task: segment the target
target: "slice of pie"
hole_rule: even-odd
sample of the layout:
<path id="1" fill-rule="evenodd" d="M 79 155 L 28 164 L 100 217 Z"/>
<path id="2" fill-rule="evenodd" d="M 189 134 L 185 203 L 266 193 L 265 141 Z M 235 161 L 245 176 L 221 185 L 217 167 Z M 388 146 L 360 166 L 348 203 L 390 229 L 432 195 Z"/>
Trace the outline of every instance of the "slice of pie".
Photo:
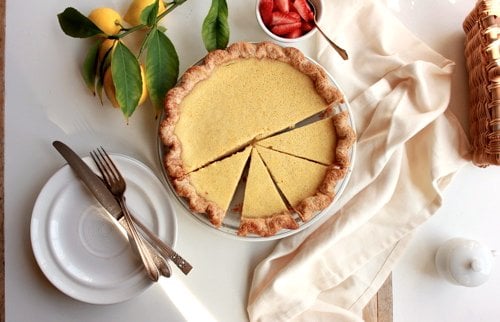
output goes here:
<path id="1" fill-rule="evenodd" d="M 335 166 L 327 166 L 266 148 L 257 146 L 258 151 L 271 175 L 278 187 L 285 197 L 290 205 L 295 209 L 304 221 L 308 220 L 319 211 L 323 210 L 332 202 L 334 195 L 334 191 L 337 181 L 344 177 L 346 169 Z"/>
<path id="2" fill-rule="evenodd" d="M 270 236 L 276 234 L 276 232 L 283 228 L 294 229 L 298 228 L 298 224 L 296 223 L 282 198 L 265 166 L 256 150 L 253 148 L 245 189 L 240 226 L 238 235 L 245 236 L 249 233 L 253 233 L 263 236 Z"/>
<path id="3" fill-rule="evenodd" d="M 282 47 L 268 42 L 255 43 L 234 43 L 225 50 L 218 50 L 210 52 L 201 64 L 188 69 L 181 78 L 178 85 L 169 91 L 166 98 L 166 119 L 161 123 L 160 134 L 163 142 L 168 148 L 164 163 L 170 177 L 180 177 L 238 150 L 254 141 L 291 127 L 303 120 L 332 107 L 343 100 L 342 94 L 332 85 L 323 69 L 309 60 L 298 49 Z"/>
<path id="4" fill-rule="evenodd" d="M 250 155 L 251 147 L 249 146 L 242 151 L 220 160 L 180 178 L 173 180 L 174 186 L 178 194 L 182 197 L 186 197 L 189 201 L 189 206 L 192 211 L 199 213 L 205 213 L 214 226 L 219 227 L 223 220 L 239 182 L 247 161 Z"/>
<path id="5" fill-rule="evenodd" d="M 326 165 L 336 164 L 342 167 L 348 166 L 349 160 L 347 152 L 355 137 L 354 133 L 348 122 L 348 113 L 345 111 L 335 115 L 283 133 L 262 140 L 257 142 L 258 145 L 313 161 Z"/>

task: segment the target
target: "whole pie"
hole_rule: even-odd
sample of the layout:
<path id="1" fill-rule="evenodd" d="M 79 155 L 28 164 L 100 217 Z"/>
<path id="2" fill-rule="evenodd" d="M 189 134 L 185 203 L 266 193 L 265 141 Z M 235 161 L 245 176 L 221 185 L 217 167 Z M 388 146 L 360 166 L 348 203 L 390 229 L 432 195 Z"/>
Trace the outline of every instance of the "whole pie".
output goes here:
<path id="1" fill-rule="evenodd" d="M 224 163 L 238 155 L 240 161 L 247 158 L 251 147 L 263 146 L 253 149 L 250 166 L 252 170 L 260 157 L 256 149 L 274 149 L 318 165 L 326 169 L 322 174 L 331 202 L 336 182 L 344 176 L 349 165 L 348 150 L 355 140 L 354 132 L 350 127 L 346 113 L 335 113 L 335 107 L 343 101 L 343 95 L 331 83 L 323 69 L 308 59 L 296 48 L 285 48 L 269 42 L 257 43 L 238 42 L 225 49 L 210 52 L 201 63 L 188 69 L 183 75 L 176 86 L 168 92 L 165 105 L 165 118 L 160 125 L 160 137 L 166 148 L 164 166 L 178 194 L 186 198 L 193 212 L 206 214 L 215 226 L 220 226 L 227 211 L 227 200 L 234 191 L 234 181 L 241 177 L 241 162 L 237 162 L 237 171 L 225 171 Z M 287 220 L 278 220 L 290 208 L 306 220 L 316 212 L 327 206 L 328 201 L 317 203 L 318 197 L 324 198 L 325 186 L 315 187 L 323 190 L 313 193 L 303 191 L 302 199 L 307 201 L 292 204 L 284 198 L 287 209 L 273 209 L 276 199 L 267 203 L 260 201 L 258 189 L 268 189 L 255 180 L 253 173 L 258 173 L 262 179 L 265 173 L 260 166 L 260 171 L 245 170 L 247 187 L 251 192 L 246 191 L 241 222 L 251 223 L 252 229 L 241 229 L 250 225 L 241 225 L 240 234 L 252 233 L 267 236 L 283 228 L 292 229 L 298 227 Z M 282 199 L 283 192 L 279 184 L 273 188 Z M 223 181 L 229 186 L 223 191 L 218 187 Z M 323 121 L 313 122 L 320 115 L 328 118 Z M 264 213 L 260 209 L 257 217 L 255 210 L 260 207 L 268 210 Z M 268 176 L 274 174 L 264 160 L 268 172 Z M 216 179 L 211 176 L 218 171 L 220 178 Z M 223 199 L 214 192 L 225 194 Z M 199 177 L 209 177 L 213 179 L 201 179 L 201 185 Z M 312 125 L 301 126 L 304 121 Z M 217 198 L 225 200 L 216 202 Z"/>

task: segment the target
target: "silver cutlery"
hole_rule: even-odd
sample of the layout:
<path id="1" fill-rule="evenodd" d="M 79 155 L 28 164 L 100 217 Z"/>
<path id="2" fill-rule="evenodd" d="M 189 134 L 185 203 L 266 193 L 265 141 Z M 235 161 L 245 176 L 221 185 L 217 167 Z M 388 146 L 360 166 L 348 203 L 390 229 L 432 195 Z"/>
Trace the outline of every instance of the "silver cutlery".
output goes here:
<path id="1" fill-rule="evenodd" d="M 183 258 L 175 252 L 172 248 L 167 245 L 149 229 L 126 209 L 129 216 L 132 220 L 148 238 L 151 244 L 154 245 L 161 254 L 173 261 L 182 272 L 187 275 L 192 268 L 192 266 Z M 118 168 L 114 164 L 112 160 L 102 147 L 90 153 L 102 174 L 104 179 L 106 175 L 101 169 L 100 164 L 104 163 L 112 168 L 112 172 L 121 179 L 121 183 L 124 187 L 126 185 L 125 181 Z M 113 191 L 113 188 L 106 178 L 104 181 L 113 194 L 117 196 Z M 127 215 L 123 210 L 123 217 L 118 219 L 119 221 Z M 120 189 L 124 189 L 122 186 Z M 125 207 L 127 206 L 123 203 Z"/>
<path id="2" fill-rule="evenodd" d="M 126 229 L 130 241 L 130 233 L 127 231 L 129 227 L 124 221 L 121 208 L 114 196 L 103 182 L 93 171 L 73 150 L 63 143 L 59 141 L 54 141 L 53 145 L 68 163 L 75 173 L 99 202 L 118 223 Z M 147 247 L 153 256 L 155 262 L 163 276 L 169 277 L 171 274 L 168 264 L 158 250 L 148 243 Z M 132 247 L 135 252 L 139 251 L 136 248 Z M 120 220 L 117 219 L 121 216 Z"/>
<path id="3" fill-rule="evenodd" d="M 54 141 L 53 145 L 65 159 L 77 175 L 106 210 L 116 220 L 125 228 L 127 227 L 120 205 L 101 178 L 94 173 L 92 169 L 73 151 L 66 145 L 59 141 Z M 191 264 L 178 254 L 167 244 L 158 237 L 132 214 L 130 214 L 137 226 L 144 232 L 152 248 L 154 246 L 160 255 L 159 257 L 165 259 L 167 258 L 173 261 L 180 270 L 186 275 L 190 272 L 192 268 Z"/>
<path id="4" fill-rule="evenodd" d="M 161 254 L 173 261 L 180 270 L 186 275 L 191 271 L 192 267 L 190 263 L 188 262 L 176 252 L 172 248 L 166 244 L 157 236 L 141 222 L 135 217 L 131 213 L 131 216 L 135 224 L 139 227 L 142 232 L 146 234 L 152 245 L 153 245 L 159 250 Z"/>
<path id="5" fill-rule="evenodd" d="M 126 183 L 122 175 L 118 172 L 114 163 L 104 149 L 102 147 L 90 153 L 91 156 L 101 173 L 104 180 L 109 189 L 118 201 L 123 213 L 128 232 L 130 233 L 131 237 L 130 242 L 136 247 L 150 279 L 154 281 L 158 280 L 160 274 L 153 257 L 151 253 L 147 250 L 145 241 L 138 231 L 130 215 L 124 194 L 126 190 Z"/>

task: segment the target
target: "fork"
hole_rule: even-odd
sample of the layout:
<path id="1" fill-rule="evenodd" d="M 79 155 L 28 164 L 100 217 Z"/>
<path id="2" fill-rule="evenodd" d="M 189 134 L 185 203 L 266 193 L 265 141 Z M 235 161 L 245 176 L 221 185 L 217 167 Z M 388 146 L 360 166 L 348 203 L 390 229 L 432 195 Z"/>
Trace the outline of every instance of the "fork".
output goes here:
<path id="1" fill-rule="evenodd" d="M 111 192 L 117 199 L 122 209 L 126 225 L 128 228 L 127 230 L 131 236 L 130 241 L 137 250 L 144 265 L 149 278 L 154 281 L 158 281 L 160 273 L 153 256 L 146 246 L 146 242 L 136 229 L 132 218 L 128 210 L 124 194 L 126 190 L 126 182 L 105 150 L 102 147 L 90 153 L 92 158 L 96 164 Z"/>
<path id="2" fill-rule="evenodd" d="M 154 253 L 158 252 L 160 254 L 154 258 L 159 258 L 163 260 L 169 258 L 186 276 L 193 269 L 192 265 L 185 259 L 175 251 L 167 244 L 157 236 L 153 232 L 131 213 L 129 212 L 130 216 L 137 227 L 142 231 L 149 242 L 147 245 L 153 248 L 152 252 Z M 100 162 L 96 159 L 99 157 L 97 152 L 90 152 L 91 156 L 99 167 Z M 103 180 L 110 189 L 110 185 L 108 184 L 106 179 Z M 103 151 L 98 154 L 103 154 L 107 152 L 101 147 Z M 114 168 L 119 175 L 120 173 L 116 166 Z M 102 176 L 105 177 L 102 170 L 99 168 Z M 162 267 L 169 264 L 162 263 Z M 119 221 L 121 222 L 124 218 L 120 218 Z M 169 274 L 167 277 L 171 276 Z"/>

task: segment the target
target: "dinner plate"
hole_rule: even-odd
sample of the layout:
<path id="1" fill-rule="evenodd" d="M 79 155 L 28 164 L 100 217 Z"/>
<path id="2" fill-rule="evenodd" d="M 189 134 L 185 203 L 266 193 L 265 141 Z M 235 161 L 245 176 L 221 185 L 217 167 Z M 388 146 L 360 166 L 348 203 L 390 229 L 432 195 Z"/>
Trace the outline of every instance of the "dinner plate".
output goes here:
<path id="1" fill-rule="evenodd" d="M 325 209 L 314 216 L 308 222 L 303 222 L 297 214 L 294 214 L 294 218 L 300 227 L 292 230 L 286 229 L 281 230 L 274 235 L 264 237 L 256 235 L 250 234 L 246 236 L 239 236 L 237 233 L 239 229 L 241 213 L 239 211 L 243 202 L 244 190 L 244 186 L 240 181 L 228 211 L 222 223 L 221 227 L 215 227 L 204 214 L 192 212 L 186 199 L 179 196 L 174 188 L 167 172 L 163 164 L 163 157 L 167 150 L 158 136 L 157 139 L 158 156 L 161 166 L 162 172 L 166 182 L 175 198 L 190 215 L 205 226 L 217 231 L 226 236 L 240 240 L 253 241 L 262 241 L 279 239 L 293 235 L 311 226 L 331 211 L 331 209 L 339 198 L 344 190 L 350 178 L 355 159 L 356 149 L 356 142 L 349 151 L 349 155 L 351 161 L 346 175 L 341 181 L 337 182 L 335 189 L 335 197 L 331 204 Z M 355 132 L 355 125 L 351 109 L 349 103 L 342 90 L 331 74 L 326 71 L 320 64 L 311 58 L 306 58 L 324 70 L 332 84 L 337 87 L 344 97 L 344 102 L 335 108 L 335 112 L 347 111 L 349 115 L 349 123 Z M 320 119 L 320 116 L 307 119 L 297 125 L 301 126 Z M 163 111 L 158 123 L 158 128 L 162 121 L 166 117 Z M 204 60 L 200 60 L 195 65 L 199 64 Z"/>
<path id="2" fill-rule="evenodd" d="M 50 178 L 41 190 L 34 205 L 31 222 L 31 239 L 33 251 L 37 262 L 43 272 L 52 284 L 67 295 L 81 301 L 96 304 L 110 304 L 127 300 L 146 290 L 152 283 L 148 278 L 142 264 L 132 250 L 121 228 L 116 222 L 104 209 L 76 176 L 69 165 L 65 165 Z M 176 240 L 177 228 L 176 218 L 169 202 L 168 191 L 152 170 L 142 163 L 130 157 L 111 153 L 111 157 L 127 181 L 127 189 L 125 194 L 129 208 L 137 217 L 163 240 L 173 246 Z M 89 157 L 82 158 L 97 174 L 97 169 Z"/>

